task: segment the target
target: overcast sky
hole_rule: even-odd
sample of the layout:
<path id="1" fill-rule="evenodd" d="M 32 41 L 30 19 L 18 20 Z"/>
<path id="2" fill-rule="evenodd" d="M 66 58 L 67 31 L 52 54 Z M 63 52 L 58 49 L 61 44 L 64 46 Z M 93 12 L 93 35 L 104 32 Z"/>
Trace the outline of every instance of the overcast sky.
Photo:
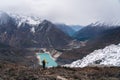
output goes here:
<path id="1" fill-rule="evenodd" d="M 97 22 L 98 21 L 109 23 L 111 23 L 110 24 L 114 22 L 119 23 L 120 21 L 120 0 L 0 0 L 0 10 L 9 12 L 14 13 L 22 14 L 27 15 L 29 15 L 40 16 L 41 18 L 50 20 L 54 22 L 70 24 L 88 25 L 88 24 Z"/>

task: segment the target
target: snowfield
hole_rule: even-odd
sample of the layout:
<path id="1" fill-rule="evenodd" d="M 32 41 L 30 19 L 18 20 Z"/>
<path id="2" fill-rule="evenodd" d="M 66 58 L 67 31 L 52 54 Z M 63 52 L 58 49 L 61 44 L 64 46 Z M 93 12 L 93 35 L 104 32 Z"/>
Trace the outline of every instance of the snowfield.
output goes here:
<path id="1" fill-rule="evenodd" d="M 113 45 L 108 46 L 103 49 L 96 50 L 85 57 L 83 59 L 75 61 L 71 64 L 70 63 L 70 67 L 84 67 L 89 66 L 92 65 L 90 66 L 94 65 L 98 65 L 101 66 L 99 65 L 110 66 L 118 66 L 119 68 L 120 64 L 120 44 L 116 45 L 112 44 Z"/>
<path id="2" fill-rule="evenodd" d="M 9 14 L 11 17 L 15 19 L 16 22 L 17 20 L 18 27 L 21 26 L 22 23 L 26 23 L 32 25 L 39 25 L 42 21 L 39 17 L 27 16 L 20 15 L 16 14 Z"/>

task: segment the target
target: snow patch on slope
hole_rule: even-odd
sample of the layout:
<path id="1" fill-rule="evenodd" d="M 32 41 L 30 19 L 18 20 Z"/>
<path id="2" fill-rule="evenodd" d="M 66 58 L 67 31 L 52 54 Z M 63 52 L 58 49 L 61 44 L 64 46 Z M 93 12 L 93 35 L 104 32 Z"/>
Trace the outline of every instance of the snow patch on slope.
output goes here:
<path id="1" fill-rule="evenodd" d="M 103 49 L 96 50 L 85 57 L 83 59 L 79 60 L 76 61 L 71 64 L 70 63 L 70 67 L 85 67 L 91 65 L 98 65 L 113 66 L 120 66 L 120 44 L 116 45 L 113 44 L 113 45 L 108 46 Z"/>
<path id="2" fill-rule="evenodd" d="M 36 26 L 40 24 L 41 23 L 41 19 L 38 17 L 29 16 L 25 16 L 14 14 L 10 14 L 15 20 L 18 25 L 18 27 L 20 27 L 22 23 L 26 23 L 30 25 Z"/>
<path id="3" fill-rule="evenodd" d="M 32 27 L 31 30 L 31 32 L 35 33 L 35 27 Z"/>
<path id="4" fill-rule="evenodd" d="M 35 27 L 38 26 L 39 26 L 39 25 L 42 21 L 39 17 L 27 16 L 20 15 L 16 14 L 13 14 L 9 13 L 9 14 L 15 21 L 18 28 L 22 26 L 20 25 L 22 25 L 26 24 L 31 25 L 31 32 L 35 33 Z"/>

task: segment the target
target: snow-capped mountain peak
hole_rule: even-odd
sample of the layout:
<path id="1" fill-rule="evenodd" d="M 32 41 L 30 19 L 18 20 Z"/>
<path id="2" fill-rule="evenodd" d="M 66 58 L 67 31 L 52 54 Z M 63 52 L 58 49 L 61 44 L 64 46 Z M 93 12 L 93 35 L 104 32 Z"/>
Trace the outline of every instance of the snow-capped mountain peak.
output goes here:
<path id="1" fill-rule="evenodd" d="M 13 18 L 15 19 L 17 24 L 18 24 L 18 28 L 19 26 L 20 28 L 21 24 L 26 23 L 30 25 L 34 25 L 32 26 L 39 25 L 41 23 L 41 19 L 39 17 L 27 16 L 20 15 L 14 14 L 10 14 L 12 17 Z"/>
<path id="2" fill-rule="evenodd" d="M 97 21 L 97 22 L 89 24 L 88 26 L 95 27 L 107 27 L 105 26 L 110 27 L 112 26 L 108 24 L 107 24 L 104 22 Z"/>
<path id="3" fill-rule="evenodd" d="M 117 22 L 109 24 L 102 21 L 97 21 L 97 22 L 89 24 L 88 26 L 95 27 L 106 27 L 107 28 L 118 27 L 120 24 L 119 25 L 120 22 Z"/>
<path id="4" fill-rule="evenodd" d="M 103 49 L 96 50 L 85 57 L 83 59 L 79 60 L 76 61 L 71 64 L 70 67 L 84 67 L 92 65 L 97 65 L 112 66 L 120 66 L 120 44 L 116 45 L 112 45 L 108 46 Z"/>
<path id="5" fill-rule="evenodd" d="M 35 26 L 39 25 L 42 21 L 39 17 L 27 16 L 15 14 L 9 13 L 4 12 L 0 11 L 0 24 L 3 24 L 7 23 L 10 19 L 14 20 L 18 27 L 22 26 L 20 25 L 26 23 L 30 25 Z"/>

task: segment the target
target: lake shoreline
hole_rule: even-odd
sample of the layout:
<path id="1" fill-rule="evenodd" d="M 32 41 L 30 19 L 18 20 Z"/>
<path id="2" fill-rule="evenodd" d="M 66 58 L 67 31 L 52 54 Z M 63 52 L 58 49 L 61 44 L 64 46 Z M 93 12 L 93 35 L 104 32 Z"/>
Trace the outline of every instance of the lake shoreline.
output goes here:
<path id="1" fill-rule="evenodd" d="M 56 63 L 54 59 L 50 54 L 49 52 L 46 52 L 42 53 L 36 53 L 36 56 L 39 61 L 39 64 L 42 65 L 42 61 L 45 60 L 46 60 L 47 64 L 45 65 L 48 67 L 57 67 L 58 64 Z"/>

